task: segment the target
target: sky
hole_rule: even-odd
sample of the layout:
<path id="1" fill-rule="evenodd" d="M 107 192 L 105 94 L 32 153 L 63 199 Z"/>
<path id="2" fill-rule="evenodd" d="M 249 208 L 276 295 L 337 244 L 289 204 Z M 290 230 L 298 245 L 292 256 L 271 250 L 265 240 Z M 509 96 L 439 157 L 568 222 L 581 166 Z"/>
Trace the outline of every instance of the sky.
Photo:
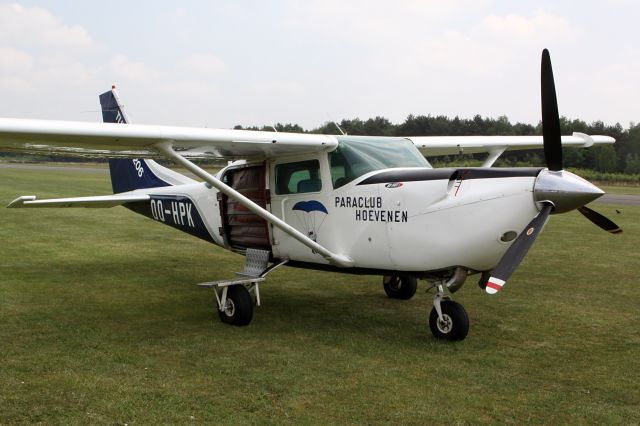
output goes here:
<path id="1" fill-rule="evenodd" d="M 539 72 L 541 50 L 546 47 L 551 54 L 561 115 L 590 122 L 598 120 L 627 127 L 640 121 L 640 25 L 640 2 L 625 0 L 593 1 L 385 0 L 164 1 L 28 1 L 0 2 L 0 117 L 100 121 L 98 95 L 116 84 L 129 116 L 135 123 L 224 128 L 281 123 L 298 123 L 308 130 L 334 120 L 383 116 L 399 124 L 410 114 L 469 118 L 477 114 L 490 117 L 507 116 L 510 120 L 536 124 L 540 118 Z"/>

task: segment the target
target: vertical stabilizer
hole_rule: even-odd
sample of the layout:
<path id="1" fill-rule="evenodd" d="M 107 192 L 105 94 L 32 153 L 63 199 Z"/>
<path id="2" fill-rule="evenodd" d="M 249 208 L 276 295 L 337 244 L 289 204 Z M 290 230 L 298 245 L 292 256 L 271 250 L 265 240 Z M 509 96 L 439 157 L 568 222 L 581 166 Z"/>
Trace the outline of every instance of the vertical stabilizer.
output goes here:
<path id="1" fill-rule="evenodd" d="M 111 90 L 99 95 L 100 102 L 102 110 L 103 121 L 106 123 L 120 123 L 125 124 L 131 122 L 126 114 L 118 96 L 115 85 L 113 85 Z"/>

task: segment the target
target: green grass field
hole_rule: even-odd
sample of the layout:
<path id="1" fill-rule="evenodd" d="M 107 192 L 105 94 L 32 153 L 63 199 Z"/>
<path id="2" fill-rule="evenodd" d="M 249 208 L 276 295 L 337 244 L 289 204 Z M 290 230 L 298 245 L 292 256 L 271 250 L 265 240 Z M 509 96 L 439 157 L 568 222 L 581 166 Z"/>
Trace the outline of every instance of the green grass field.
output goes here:
<path id="1" fill-rule="evenodd" d="M 433 301 L 421 282 L 418 295 L 408 302 L 386 299 L 379 277 L 353 276 L 283 268 L 274 273 L 261 288 L 263 307 L 257 308 L 252 325 L 238 329 L 218 322 L 211 292 L 194 286 L 198 282 L 227 278 L 242 267 L 244 259 L 123 209 L 0 209 L 0 424 L 32 423 L 55 424 L 406 424 L 636 424 L 640 423 L 640 271 L 640 207 L 596 205 L 595 209 L 611 217 L 626 230 L 621 236 L 608 235 L 574 212 L 554 217 L 502 294 L 492 298 L 479 289 L 472 276 L 455 298 L 468 309 L 472 327 L 466 340 L 456 343 L 434 341 L 425 322 Z M 37 194 L 44 197 L 109 194 L 108 175 L 61 171 L 52 172 L 4 169 L 0 170 L 0 201 L 5 204 L 19 195 Z"/>
<path id="2" fill-rule="evenodd" d="M 636 195 L 640 195 L 640 186 L 619 186 L 603 185 L 597 184 L 598 188 L 599 187 L 607 193 L 612 194 L 623 194 Z"/>

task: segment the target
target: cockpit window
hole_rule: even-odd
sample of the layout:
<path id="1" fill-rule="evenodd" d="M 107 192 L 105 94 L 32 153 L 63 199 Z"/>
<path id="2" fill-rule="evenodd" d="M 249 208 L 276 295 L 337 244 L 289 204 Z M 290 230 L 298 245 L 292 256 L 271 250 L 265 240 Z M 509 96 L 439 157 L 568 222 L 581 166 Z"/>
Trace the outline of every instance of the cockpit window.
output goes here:
<path id="1" fill-rule="evenodd" d="M 369 172 L 377 170 L 399 167 L 430 167 L 429 163 L 421 154 L 412 142 L 403 138 L 391 138 L 381 139 L 365 137 L 338 137 L 339 144 L 337 149 L 329 154 L 330 165 L 333 187 L 338 188 L 357 178 Z"/>

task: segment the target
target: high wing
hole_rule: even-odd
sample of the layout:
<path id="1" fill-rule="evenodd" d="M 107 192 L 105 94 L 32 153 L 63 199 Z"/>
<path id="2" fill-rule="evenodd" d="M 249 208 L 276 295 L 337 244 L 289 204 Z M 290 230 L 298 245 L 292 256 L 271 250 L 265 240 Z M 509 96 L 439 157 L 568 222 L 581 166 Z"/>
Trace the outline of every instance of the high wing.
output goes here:
<path id="1" fill-rule="evenodd" d="M 167 126 L 101 123 L 17 119 L 0 118 L 0 150 L 36 153 L 111 158 L 120 156 L 134 158 L 140 157 L 151 158 L 158 156 L 157 145 L 169 145 L 182 156 L 190 158 L 246 159 L 268 158 L 283 155 L 308 153 L 333 150 L 339 144 L 336 136 L 314 134 L 233 130 Z M 418 136 L 408 137 L 424 155 L 431 156 L 487 152 L 496 158 L 506 150 L 517 150 L 542 148 L 542 136 Z M 571 136 L 562 136 L 563 146 L 587 147 L 597 144 L 610 144 L 616 142 L 613 138 L 605 136 L 590 136 L 576 132 Z"/>
<path id="2" fill-rule="evenodd" d="M 208 158 L 244 159 L 272 157 L 280 155 L 318 152 L 335 148 L 338 143 L 335 137 L 326 135 L 269 132 L 166 126 L 101 123 L 16 119 L 0 119 L 0 150 L 92 157 L 155 157 L 159 154 L 153 147 L 158 144 L 169 144 L 184 157 Z"/>

